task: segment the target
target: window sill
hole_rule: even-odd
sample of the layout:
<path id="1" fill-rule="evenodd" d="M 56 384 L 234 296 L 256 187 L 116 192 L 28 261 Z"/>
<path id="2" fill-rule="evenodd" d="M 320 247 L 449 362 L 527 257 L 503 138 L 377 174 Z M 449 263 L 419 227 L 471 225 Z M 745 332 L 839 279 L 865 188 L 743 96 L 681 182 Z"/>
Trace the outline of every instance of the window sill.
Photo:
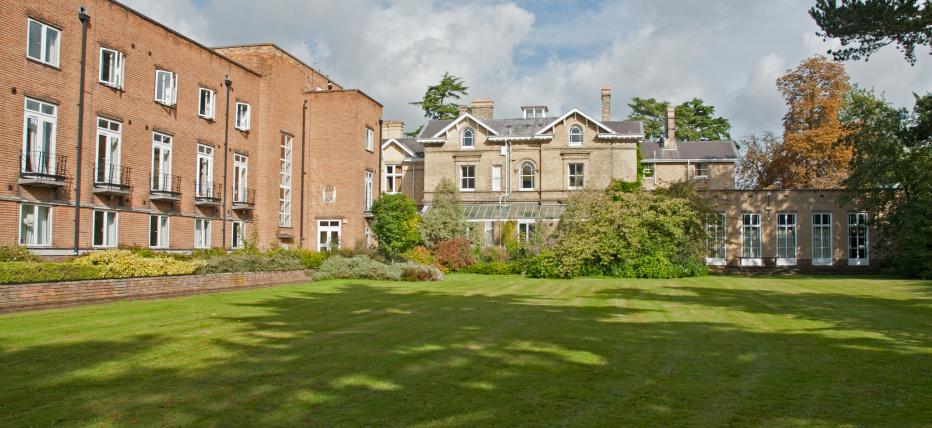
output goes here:
<path id="1" fill-rule="evenodd" d="M 213 123 L 215 122 L 215 118 L 214 117 L 210 117 L 198 114 L 198 117 L 207 121 L 211 123 Z"/>
<path id="2" fill-rule="evenodd" d="M 108 88 L 109 89 L 120 92 L 125 92 L 124 88 L 121 87 L 114 84 L 108 83 L 110 82 L 99 81 L 98 83 Z"/>
<path id="3" fill-rule="evenodd" d="M 29 61 L 34 63 L 57 71 L 61 71 L 60 65 L 55 65 L 30 57 L 27 55 L 26 59 Z"/>
<path id="4" fill-rule="evenodd" d="M 475 189 L 460 189 L 461 192 L 475 192 Z"/>
<path id="5" fill-rule="evenodd" d="M 696 180 L 705 180 L 709 179 L 709 176 L 705 175 L 701 176 L 695 176 L 691 177 Z"/>
<path id="6" fill-rule="evenodd" d="M 176 106 L 176 104 L 170 104 L 166 102 L 158 100 L 154 100 L 154 102 L 165 107 L 171 108 L 175 108 Z"/>
<path id="7" fill-rule="evenodd" d="M 519 192 L 533 192 L 537 190 L 532 188 L 530 189 L 519 189 Z"/>
<path id="8" fill-rule="evenodd" d="M 28 249 L 32 249 L 34 248 L 37 249 L 42 249 L 51 248 L 53 244 L 25 244 L 27 245 L 23 245 Z"/>

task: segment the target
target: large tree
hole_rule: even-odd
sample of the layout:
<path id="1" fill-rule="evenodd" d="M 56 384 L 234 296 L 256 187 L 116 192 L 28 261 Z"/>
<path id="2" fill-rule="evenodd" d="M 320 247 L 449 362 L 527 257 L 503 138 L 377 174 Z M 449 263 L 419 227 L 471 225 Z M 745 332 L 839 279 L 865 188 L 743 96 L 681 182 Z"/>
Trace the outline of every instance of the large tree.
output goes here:
<path id="1" fill-rule="evenodd" d="M 740 141 L 741 153 L 741 158 L 736 167 L 736 184 L 739 189 L 756 189 L 771 185 L 776 181 L 773 176 L 779 167 L 776 161 L 783 148 L 782 142 L 777 135 L 769 131 L 758 134 L 748 135 Z"/>
<path id="2" fill-rule="evenodd" d="M 722 117 L 716 117 L 714 106 L 706 105 L 702 99 L 694 98 L 675 107 L 676 134 L 678 140 L 725 140 L 730 139 L 730 122 Z M 646 98 L 634 97 L 628 106 L 633 110 L 627 119 L 643 121 L 645 129 L 645 138 L 654 139 L 661 137 L 664 133 L 667 107 L 671 104 L 666 101 L 659 101 L 654 98 Z"/>
<path id="3" fill-rule="evenodd" d="M 915 47 L 932 44 L 932 0 L 842 0 L 839 5 L 838 0 L 817 0 L 816 5 L 810 9 L 809 13 L 821 29 L 819 35 L 825 38 L 837 38 L 841 41 L 842 49 L 828 51 L 837 61 L 867 59 L 880 48 L 894 43 L 904 54 L 905 58 L 912 64 L 916 63 Z"/>
<path id="4" fill-rule="evenodd" d="M 421 101 L 411 102 L 412 105 L 416 105 L 422 108 L 427 119 L 444 120 L 453 119 L 458 116 L 459 106 L 457 102 L 463 95 L 467 95 L 468 88 L 464 83 L 463 79 L 452 75 L 446 72 L 438 84 L 429 86 L 424 95 Z"/>
<path id="5" fill-rule="evenodd" d="M 432 248 L 441 242 L 459 237 L 467 237 L 467 229 L 462 206 L 460 202 L 460 193 L 456 185 L 450 179 L 442 178 L 435 188 L 430 207 L 421 222 L 420 228 L 421 238 L 426 245 Z"/>
<path id="6" fill-rule="evenodd" d="M 415 202 L 407 196 L 402 194 L 387 194 L 378 198 L 372 207 L 373 218 L 372 230 L 378 241 L 380 250 L 391 257 L 414 247 L 420 241 L 419 224 L 419 218 Z"/>

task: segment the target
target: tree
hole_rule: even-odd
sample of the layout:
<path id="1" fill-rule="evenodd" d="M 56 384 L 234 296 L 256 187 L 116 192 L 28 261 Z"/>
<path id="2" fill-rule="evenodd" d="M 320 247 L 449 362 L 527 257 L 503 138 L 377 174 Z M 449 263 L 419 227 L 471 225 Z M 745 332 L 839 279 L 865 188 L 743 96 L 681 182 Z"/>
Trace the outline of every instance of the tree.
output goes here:
<path id="1" fill-rule="evenodd" d="M 703 100 L 695 98 L 675 107 L 675 120 L 677 128 L 677 139 L 684 140 L 725 140 L 730 139 L 731 124 L 726 118 L 714 116 L 715 107 L 704 104 Z M 654 98 L 646 98 L 634 97 L 628 106 L 633 110 L 627 119 L 643 121 L 645 130 L 645 139 L 659 139 L 664 134 L 667 108 L 671 103 L 664 101 L 659 101 Z"/>
<path id="2" fill-rule="evenodd" d="M 760 184 L 766 186 L 772 186 L 778 183 L 784 188 L 836 188 L 847 175 L 847 167 L 852 155 L 851 146 L 842 139 L 844 132 L 839 115 L 849 86 L 848 77 L 843 66 L 822 56 L 815 56 L 805 60 L 796 68 L 777 80 L 777 86 L 786 100 L 789 109 L 783 118 L 784 132 L 782 149 L 775 160 L 773 172 L 768 181 Z"/>
<path id="3" fill-rule="evenodd" d="M 847 188 L 847 198 L 866 208 L 869 214 L 870 226 L 877 232 L 871 235 L 871 247 L 891 266 L 901 274 L 932 279 L 932 92 L 917 97 L 912 113 L 904 109 L 896 109 L 869 91 L 857 90 L 845 112 L 848 134 L 846 138 L 856 149 L 851 164 L 851 174 L 845 181 Z"/>
<path id="4" fill-rule="evenodd" d="M 827 51 L 837 61 L 867 59 L 880 48 L 895 43 L 897 48 L 903 52 L 906 59 L 912 65 L 916 63 L 915 46 L 932 45 L 932 0 L 843 0 L 839 6 L 837 0 L 818 0 L 808 12 L 822 31 L 817 34 L 824 38 L 839 38 L 843 49 Z"/>
<path id="5" fill-rule="evenodd" d="M 458 237 L 466 237 L 467 233 L 463 210 L 460 201 L 459 190 L 451 180 L 444 178 L 436 185 L 430 207 L 424 216 L 420 226 L 421 237 L 427 246 L 432 247 L 443 241 Z"/>
<path id="6" fill-rule="evenodd" d="M 418 225 L 419 221 L 415 202 L 404 194 L 393 194 L 391 195 L 383 195 L 372 204 L 372 212 L 374 216 L 372 230 L 378 241 L 380 250 L 386 253 L 390 258 L 398 254 L 412 248 L 419 243 L 420 237 Z"/>
<path id="7" fill-rule="evenodd" d="M 419 106 L 423 109 L 426 118 L 436 120 L 447 120 L 457 118 L 459 111 L 459 106 L 455 101 L 468 94 L 468 88 L 464 84 L 463 79 L 449 74 L 445 72 L 439 84 L 429 86 L 421 101 L 411 102 L 411 104 Z"/>
<path id="8" fill-rule="evenodd" d="M 741 158 L 736 167 L 736 182 L 738 188 L 745 189 L 758 189 L 764 187 L 763 182 L 772 184 L 776 181 L 772 175 L 777 167 L 774 162 L 783 149 L 782 142 L 773 132 L 767 131 L 760 134 L 748 135 L 740 141 L 741 151 Z"/>

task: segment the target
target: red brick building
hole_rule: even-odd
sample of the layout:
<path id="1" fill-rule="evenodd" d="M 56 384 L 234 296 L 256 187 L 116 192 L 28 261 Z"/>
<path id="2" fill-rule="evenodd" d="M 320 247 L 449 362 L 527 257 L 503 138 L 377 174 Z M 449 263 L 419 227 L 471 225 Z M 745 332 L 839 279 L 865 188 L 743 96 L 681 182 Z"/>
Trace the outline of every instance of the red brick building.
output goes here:
<path id="1" fill-rule="evenodd" d="M 284 246 L 313 248 L 338 242 L 351 245 L 367 241 L 366 205 L 378 192 L 379 150 L 381 105 L 360 91 L 347 90 L 273 44 L 210 49 L 114 1 L 100 0 L 42 2 L 13 0 L 0 9 L 0 152 L 0 244 L 23 244 L 44 255 L 64 255 L 96 248 L 136 245 L 169 250 L 239 246 L 250 241 L 261 247 Z M 78 9 L 85 6 L 86 38 Z M 82 90 L 82 55 L 85 75 Z"/>

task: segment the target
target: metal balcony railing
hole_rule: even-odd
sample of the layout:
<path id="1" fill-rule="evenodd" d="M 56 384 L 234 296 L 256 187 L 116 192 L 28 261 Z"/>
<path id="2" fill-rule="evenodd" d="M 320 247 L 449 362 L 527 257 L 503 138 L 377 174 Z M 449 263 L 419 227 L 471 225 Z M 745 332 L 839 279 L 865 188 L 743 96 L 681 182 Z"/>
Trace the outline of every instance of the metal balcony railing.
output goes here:
<path id="1" fill-rule="evenodd" d="M 117 164 L 100 164 L 93 170 L 94 187 L 104 189 L 109 189 L 125 191 L 131 188 L 131 182 L 130 178 L 131 172 L 131 168 L 127 167 L 123 167 Z"/>
<path id="2" fill-rule="evenodd" d="M 64 181 L 65 177 L 64 174 L 66 170 L 67 157 L 63 155 L 56 155 L 43 151 L 28 151 L 22 153 L 20 157 L 20 176 L 23 178 L 37 178 L 60 181 Z"/>
<path id="3" fill-rule="evenodd" d="M 168 174 L 158 174 L 150 176 L 150 193 L 154 195 L 177 196 L 181 194 L 181 176 Z"/>
<path id="4" fill-rule="evenodd" d="M 255 198 L 256 192 L 254 189 L 240 188 L 233 188 L 233 201 L 232 205 L 234 209 L 245 209 L 252 208 L 255 204 Z"/>
<path id="5" fill-rule="evenodd" d="M 211 205 L 215 206 L 220 204 L 223 194 L 223 190 L 222 183 L 213 183 L 209 181 L 202 181 L 195 184 L 195 203 L 201 205 Z"/>

